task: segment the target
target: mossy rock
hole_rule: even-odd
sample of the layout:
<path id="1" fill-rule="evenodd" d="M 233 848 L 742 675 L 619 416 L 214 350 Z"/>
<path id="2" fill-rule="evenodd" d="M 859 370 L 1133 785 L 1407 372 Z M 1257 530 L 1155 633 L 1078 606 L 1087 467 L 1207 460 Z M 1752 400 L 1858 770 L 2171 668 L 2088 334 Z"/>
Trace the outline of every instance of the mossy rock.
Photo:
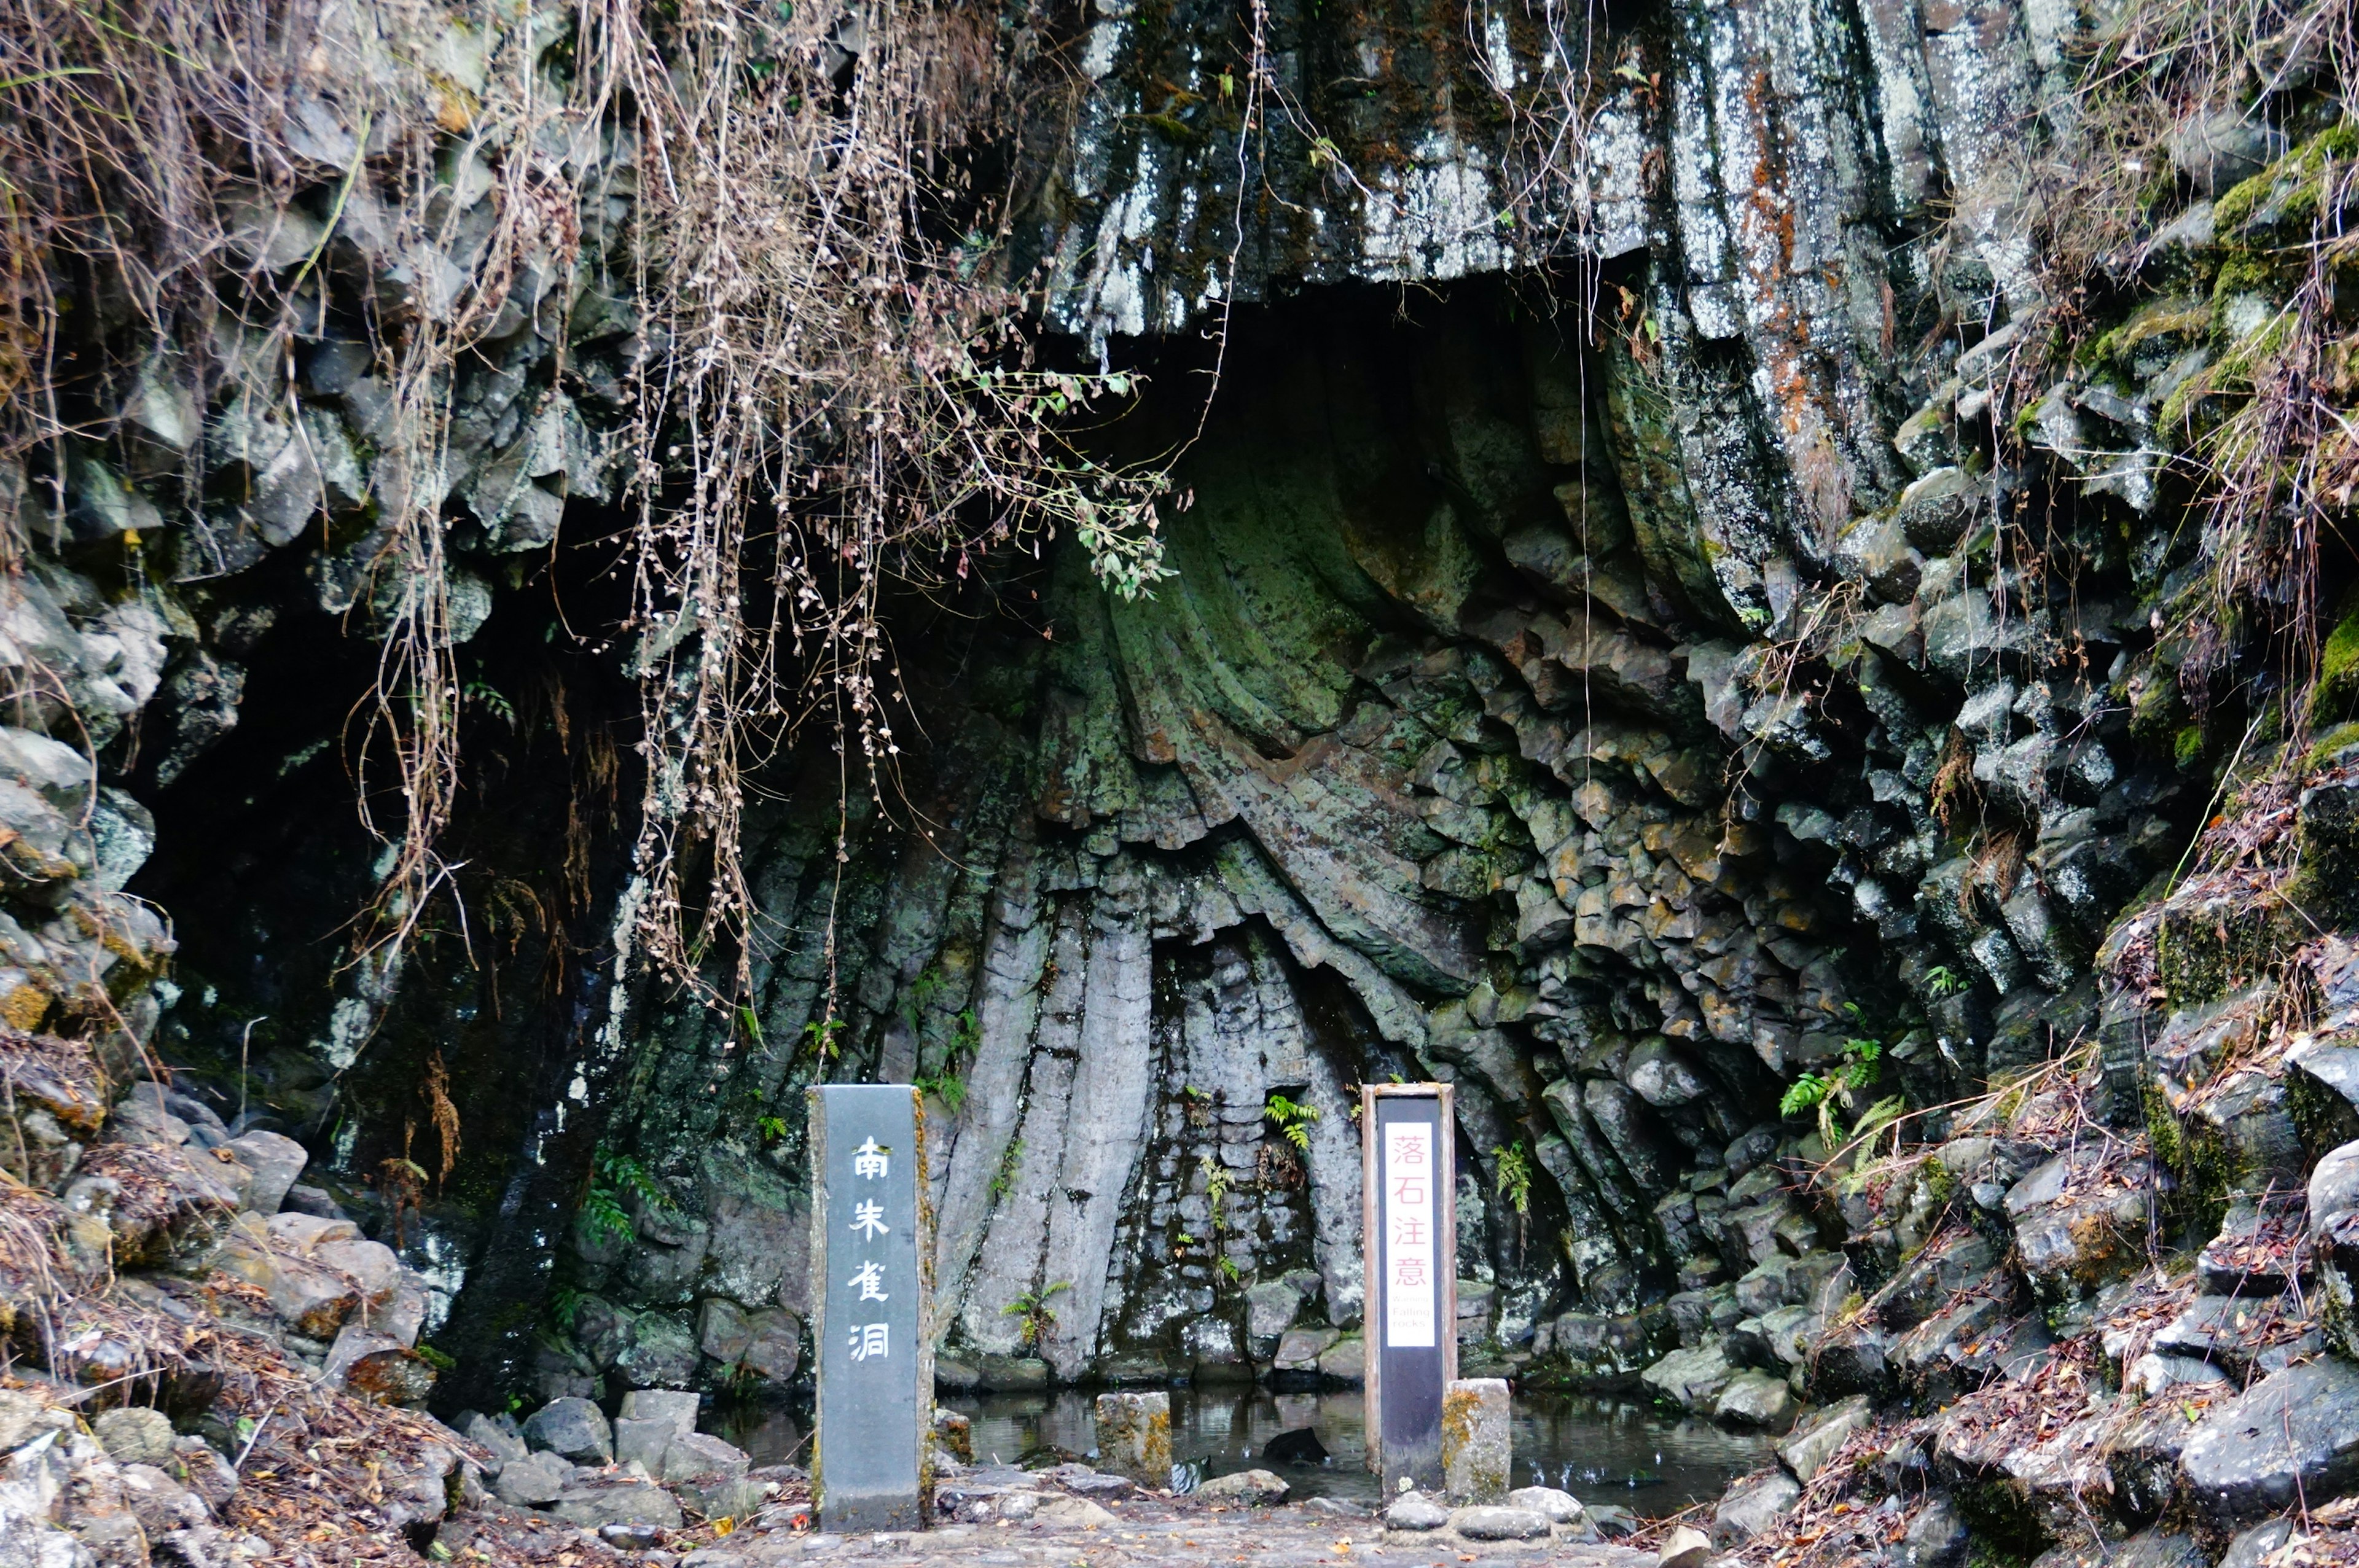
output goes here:
<path id="1" fill-rule="evenodd" d="M 2158 925 L 2157 946 L 2158 973 L 2174 1008 L 2218 999 L 2262 976 L 2278 953 L 2289 951 L 2304 938 L 2295 933 L 2300 920 L 2279 903 L 2245 901 L 2208 900 L 2172 907 L 2164 913 Z"/>
<path id="2" fill-rule="evenodd" d="M 2346 121 L 2322 132 L 2291 151 L 2260 173 L 2233 188 L 2219 199 L 2213 212 L 2214 232 L 2223 238 L 2305 238 L 2321 215 L 2329 169 L 2338 166 L 2345 168 L 2359 157 L 2359 124 Z"/>
<path id="3" fill-rule="evenodd" d="M 2157 375 L 2182 352 L 2206 340 L 2213 328 L 2213 311 L 2208 301 L 2186 297 L 2175 297 L 2148 301 L 2122 323 L 2090 343 L 2077 357 L 2091 369 L 2113 369 L 2137 382 Z"/>
<path id="4" fill-rule="evenodd" d="M 2349 1141 L 2359 1141 L 2359 1111 L 2341 1094 L 2301 1070 L 2288 1070 L 2284 1077 L 2288 1108 L 2305 1151 L 2313 1161 Z"/>
<path id="5" fill-rule="evenodd" d="M 2340 620 L 2329 634 L 2321 652 L 2318 679 L 2311 693 L 2310 722 L 2347 727 L 2359 712 L 2359 592 L 2346 597 Z"/>
<path id="6" fill-rule="evenodd" d="M 2182 1227 L 2186 1236 L 2207 1238 L 2216 1233 L 2238 1182 L 2223 1140 L 2216 1129 L 2182 1119 L 2172 1110 L 2158 1089 L 2149 1088 L 2146 1095 L 2146 1119 L 2152 1156 L 2174 1177 L 2175 1186 L 2165 1203 L 2168 1214 Z"/>
<path id="7" fill-rule="evenodd" d="M 2046 1552 L 2052 1542 L 2038 1511 L 2014 1484 L 2001 1476 L 1961 1484 L 1952 1490 L 1955 1506 L 1972 1530 L 1974 1560 L 1997 1568 L 2026 1563 Z"/>
<path id="8" fill-rule="evenodd" d="M 2359 719 L 2336 724 L 2314 740 L 2304 760 L 2305 771 L 2316 771 L 2332 763 L 2339 754 L 2346 750 L 2359 747 Z"/>
<path id="9" fill-rule="evenodd" d="M 2297 837 L 2299 871 L 2286 891 L 2287 903 L 2307 922 L 2326 929 L 2359 928 L 2359 787 L 2332 784 L 2305 791 L 2299 807 Z"/>

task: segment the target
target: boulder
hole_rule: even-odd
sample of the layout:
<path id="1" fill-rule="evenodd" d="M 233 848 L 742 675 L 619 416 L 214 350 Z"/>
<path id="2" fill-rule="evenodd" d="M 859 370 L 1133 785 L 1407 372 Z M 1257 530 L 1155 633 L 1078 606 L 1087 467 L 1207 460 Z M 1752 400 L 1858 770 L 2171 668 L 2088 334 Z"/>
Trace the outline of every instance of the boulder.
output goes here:
<path id="1" fill-rule="evenodd" d="M 2250 1299 L 2281 1293 L 2308 1272 L 2306 1206 L 2299 1190 L 2264 1204 L 2240 1196 L 2231 1203 L 2219 1232 L 2199 1255 L 2197 1272 L 2201 1290 L 2209 1295 Z"/>
<path id="2" fill-rule="evenodd" d="M 655 1484 L 626 1477 L 567 1487 L 547 1510 L 562 1521 L 592 1530 L 613 1524 L 643 1525 L 663 1530 L 678 1530 L 684 1521 L 680 1503 L 667 1491 Z"/>
<path id="3" fill-rule="evenodd" d="M 676 1435 L 676 1429 L 669 1418 L 620 1416 L 611 1423 L 615 1464 L 625 1465 L 636 1463 L 652 1476 L 662 1474 L 664 1454 Z"/>
<path id="4" fill-rule="evenodd" d="M 750 1457 L 743 1451 L 715 1436 L 694 1432 L 674 1434 L 665 1449 L 659 1477 L 664 1483 L 696 1482 L 745 1476 L 750 1468 Z"/>
<path id="5" fill-rule="evenodd" d="M 1712 1541 L 1703 1532 L 1691 1527 L 1682 1526 L 1672 1530 L 1663 1542 L 1658 1556 L 1658 1568 L 1701 1568 L 1713 1555 Z"/>
<path id="6" fill-rule="evenodd" d="M 1385 1510 L 1385 1522 L 1386 1530 L 1422 1532 L 1441 1529 L 1450 1522 L 1450 1511 L 1419 1493 L 1413 1491 L 1400 1496 Z"/>
<path id="7" fill-rule="evenodd" d="M 1275 1354 L 1280 1336 L 1293 1325 L 1301 1307 L 1302 1293 L 1296 1286 L 1283 1280 L 1265 1281 L 1245 1290 L 1247 1343 L 1256 1359 L 1267 1359 Z"/>
<path id="8" fill-rule="evenodd" d="M 487 1450 L 495 1465 L 524 1457 L 531 1451 L 513 1418 L 504 1412 L 492 1417 L 470 1411 L 460 1416 L 454 1425 L 462 1436 Z"/>
<path id="9" fill-rule="evenodd" d="M 1244 1506 L 1274 1506 L 1284 1501 L 1290 1491 L 1288 1484 L 1269 1470 L 1249 1469 L 1207 1480 L 1198 1487 L 1196 1496 L 1209 1500 Z"/>
<path id="10" fill-rule="evenodd" d="M 1318 1369 L 1322 1378 L 1347 1384 L 1359 1384 L 1364 1380 L 1365 1365 L 1365 1341 L 1358 1336 L 1349 1336 L 1342 1339 L 1319 1356 Z"/>
<path id="11" fill-rule="evenodd" d="M 1713 1419 L 1724 1426 L 1783 1432 L 1792 1422 L 1797 1402 L 1786 1379 L 1750 1369 L 1733 1378 L 1721 1393 L 1712 1409 Z"/>
<path id="12" fill-rule="evenodd" d="M 1341 1339 L 1340 1331 L 1326 1325 L 1290 1329 L 1279 1337 L 1272 1364 L 1277 1371 L 1318 1374 L 1320 1358 Z"/>
<path id="13" fill-rule="evenodd" d="M 120 1465 L 117 1478 L 123 1502 L 152 1541 L 159 1541 L 176 1531 L 201 1528 L 211 1524 L 210 1512 L 196 1495 L 154 1464 L 137 1463 Z"/>
<path id="14" fill-rule="evenodd" d="M 2119 1544 L 2082 1538 L 2062 1543 L 2034 1560 L 2033 1568 L 2207 1568 L 2208 1555 L 2188 1536 L 2149 1530 Z"/>
<path id="15" fill-rule="evenodd" d="M 2292 1537 L 2297 1528 L 2295 1520 L 2282 1518 L 2270 1519 L 2239 1532 L 2230 1541 L 2216 1568 L 2262 1568 Z"/>
<path id="16" fill-rule="evenodd" d="M 341 1389 L 370 1403 L 414 1407 L 422 1403 L 430 1392 L 439 1375 L 432 1364 L 391 1335 L 361 1327 L 357 1322 L 348 1322 L 339 1332 L 323 1366 L 322 1381 L 329 1387 Z"/>
<path id="17" fill-rule="evenodd" d="M 1043 1528 L 1061 1530 L 1093 1530 L 1112 1526 L 1117 1522 L 1117 1515 L 1086 1498 L 1044 1494 L 1032 1513 L 1032 1522 Z"/>
<path id="18" fill-rule="evenodd" d="M 1506 1500 L 1508 1508 L 1540 1513 L 1553 1525 L 1577 1527 L 1586 1522 L 1582 1504 L 1570 1494 L 1559 1489 L 1543 1487 L 1527 1487 L 1510 1491 Z"/>
<path id="19" fill-rule="evenodd" d="M 1504 1506 L 1474 1506 L 1457 1509 L 1449 1515 L 1449 1526 L 1466 1540 L 1487 1541 L 1546 1539 L 1553 1533 L 1550 1520 L 1546 1515 L 1535 1510 Z"/>
<path id="20" fill-rule="evenodd" d="M 229 1146 L 251 1174 L 245 1207 L 267 1217 L 277 1213 L 308 1161 L 308 1152 L 296 1141 L 267 1130 L 253 1130 L 230 1141 Z"/>
<path id="21" fill-rule="evenodd" d="M 2359 1335 L 2353 1331 L 2359 1320 L 2359 1140 L 2337 1147 L 2321 1158 L 2311 1173 L 2306 1195 L 2313 1264 L 2329 1309 L 2325 1314 L 2341 1348 L 2347 1354 L 2359 1348 Z"/>
<path id="22" fill-rule="evenodd" d="M 241 1478 L 227 1458 L 201 1438 L 187 1436 L 174 1439 L 171 1462 L 164 1467 L 197 1495 L 217 1517 L 241 1487 Z"/>
<path id="23" fill-rule="evenodd" d="M 516 1506 L 541 1507 L 555 1501 L 570 1484 L 574 1466 L 557 1454 L 543 1451 L 504 1463 L 494 1480 L 493 1490 L 503 1500 Z"/>
<path id="24" fill-rule="evenodd" d="M 2086 1146 L 2049 1161 L 2018 1183 L 2005 1198 L 2005 1210 L 2015 1224 L 2018 1262 L 2037 1295 L 2051 1304 L 2085 1296 L 2142 1264 L 2152 1182 L 2150 1167 L 2143 1160 L 2110 1159 L 2103 1147 Z"/>
<path id="25" fill-rule="evenodd" d="M 701 1357 L 695 1336 L 686 1320 L 666 1312 L 649 1311 L 631 1320 L 629 1343 L 614 1355 L 613 1368 L 635 1389 L 669 1389 L 685 1391 L 694 1381 Z"/>
<path id="26" fill-rule="evenodd" d="M 1781 1469 L 1772 1469 L 1734 1484 L 1724 1495 L 1716 1509 L 1712 1534 L 1715 1542 L 1724 1546 L 1743 1544 L 1772 1528 L 1799 1500 L 1801 1489 L 1798 1483 Z"/>
<path id="27" fill-rule="evenodd" d="M 758 1310 L 748 1316 L 750 1337 L 739 1364 L 756 1376 L 774 1385 L 785 1385 L 793 1379 L 799 1365 L 803 1331 L 802 1320 L 790 1309 L 779 1307 Z"/>
<path id="28" fill-rule="evenodd" d="M 625 1418 L 666 1421 L 676 1433 L 684 1436 L 696 1432 L 701 1399 L 695 1392 L 669 1390 L 640 1389 L 626 1392 L 622 1400 L 618 1413 Z"/>
<path id="29" fill-rule="evenodd" d="M 317 1243 L 310 1250 L 310 1260 L 351 1281 L 360 1295 L 363 1307 L 372 1317 L 391 1309 L 403 1285 L 403 1271 L 397 1257 L 384 1244 L 360 1238 Z"/>
<path id="30" fill-rule="evenodd" d="M 1673 1351 L 1641 1374 L 1641 1382 L 1658 1399 L 1698 1414 L 1709 1413 L 1735 1373 L 1720 1346 L 1712 1344 L 1697 1349 Z"/>
<path id="31" fill-rule="evenodd" d="M 172 1456 L 175 1434 L 169 1420 L 160 1411 L 146 1406 L 128 1406 L 102 1412 L 91 1421 L 92 1431 L 109 1456 L 118 1464 L 164 1465 Z"/>
<path id="32" fill-rule="evenodd" d="M 1965 1563 L 1973 1535 L 1948 1496 L 1933 1496 L 1910 1521 L 1894 1556 L 1897 1568 L 1959 1568 Z"/>
<path id="33" fill-rule="evenodd" d="M 946 1456 L 962 1464 L 973 1464 L 972 1420 L 965 1412 L 937 1407 L 935 1411 L 933 1437 L 939 1456 Z M 1169 1484 L 1169 1470 L 1155 1483 L 1158 1486 Z"/>
<path id="34" fill-rule="evenodd" d="M 1873 1422 L 1872 1404 L 1864 1395 L 1854 1395 L 1807 1415 L 1776 1448 L 1779 1458 L 1792 1475 L 1806 1486 L 1850 1437 Z"/>
<path id="35" fill-rule="evenodd" d="M 603 1465 L 613 1462 L 612 1428 L 598 1406 L 585 1398 L 569 1397 L 550 1401 L 524 1422 L 523 1434 L 531 1446 L 548 1451 L 580 1464 Z"/>
<path id="36" fill-rule="evenodd" d="M 708 1297 L 699 1307 L 697 1321 L 698 1346 L 702 1355 L 727 1367 L 740 1363 L 751 1343 L 753 1330 L 748 1314 L 738 1304 L 722 1296 Z"/>
<path id="37" fill-rule="evenodd" d="M 2359 1480 L 2359 1368 L 2330 1357 L 2277 1372 L 2205 1415 L 2181 1454 L 2180 1466 L 2190 1498 L 2198 1512 L 2217 1526 L 2234 1525 L 2291 1509 L 2303 1500 L 2333 1498 Z"/>

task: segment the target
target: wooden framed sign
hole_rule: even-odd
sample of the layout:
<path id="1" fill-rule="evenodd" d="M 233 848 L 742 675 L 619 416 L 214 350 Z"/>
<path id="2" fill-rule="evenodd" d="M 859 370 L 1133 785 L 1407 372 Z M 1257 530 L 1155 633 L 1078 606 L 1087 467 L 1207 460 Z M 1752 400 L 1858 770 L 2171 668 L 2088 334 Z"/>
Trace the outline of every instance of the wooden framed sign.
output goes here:
<path id="1" fill-rule="evenodd" d="M 920 1097 L 911 1086 L 832 1085 L 810 1087 L 814 1281 L 811 1292 L 817 1384 L 816 1440 L 810 1476 L 821 1527 L 830 1531 L 912 1530 L 922 1528 L 922 1509 L 929 1486 L 933 1391 L 930 1227 Z"/>
<path id="2" fill-rule="evenodd" d="M 1441 1487 L 1440 1422 L 1444 1391 L 1457 1374 L 1454 1206 L 1454 1124 L 1450 1084 L 1363 1085 L 1362 1129 L 1366 1355 L 1364 1379 L 1369 1470 L 1382 1476 L 1385 1496 L 1395 1496 L 1405 1481 L 1422 1490 Z"/>

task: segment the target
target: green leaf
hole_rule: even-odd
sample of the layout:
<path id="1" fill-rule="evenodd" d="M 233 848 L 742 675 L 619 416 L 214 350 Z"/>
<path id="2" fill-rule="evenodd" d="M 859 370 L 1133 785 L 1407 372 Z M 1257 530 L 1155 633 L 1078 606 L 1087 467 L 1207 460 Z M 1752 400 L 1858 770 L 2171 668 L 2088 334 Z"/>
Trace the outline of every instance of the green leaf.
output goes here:
<path id="1" fill-rule="evenodd" d="M 1828 1098 L 1832 1087 L 1828 1080 L 1813 1073 L 1804 1072 L 1786 1091 L 1779 1103 L 1780 1116 L 1793 1116 L 1818 1106 Z"/>

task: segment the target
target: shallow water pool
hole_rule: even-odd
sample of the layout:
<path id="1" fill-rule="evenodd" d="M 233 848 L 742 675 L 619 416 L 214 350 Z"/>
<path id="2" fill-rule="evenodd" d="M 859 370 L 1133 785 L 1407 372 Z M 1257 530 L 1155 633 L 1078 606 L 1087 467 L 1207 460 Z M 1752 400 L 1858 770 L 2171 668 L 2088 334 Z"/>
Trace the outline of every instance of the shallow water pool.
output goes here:
<path id="1" fill-rule="evenodd" d="M 1512 1415 L 1515 1484 L 1557 1486 L 1587 1502 L 1614 1503 L 1647 1514 L 1662 1514 L 1718 1495 L 1730 1480 L 1769 1462 L 1769 1439 L 1724 1432 L 1707 1422 L 1669 1417 L 1641 1404 L 1607 1396 L 1536 1393 L 1516 1396 Z M 1373 1503 L 1380 1487 L 1364 1466 L 1364 1404 L 1359 1391 L 1276 1395 L 1260 1389 L 1183 1389 L 1171 1390 L 1174 1458 L 1200 1463 L 1206 1478 L 1266 1464 L 1262 1449 L 1281 1432 L 1309 1428 L 1331 1455 L 1323 1465 L 1274 1465 L 1301 1497 L 1323 1495 Z M 1086 1457 L 1095 1446 L 1091 1391 L 944 1395 L 941 1403 L 969 1415 L 976 1460 L 1015 1463 L 1055 1450 Z M 721 1432 L 763 1464 L 799 1459 L 810 1420 L 808 1407 L 749 1411 Z"/>

